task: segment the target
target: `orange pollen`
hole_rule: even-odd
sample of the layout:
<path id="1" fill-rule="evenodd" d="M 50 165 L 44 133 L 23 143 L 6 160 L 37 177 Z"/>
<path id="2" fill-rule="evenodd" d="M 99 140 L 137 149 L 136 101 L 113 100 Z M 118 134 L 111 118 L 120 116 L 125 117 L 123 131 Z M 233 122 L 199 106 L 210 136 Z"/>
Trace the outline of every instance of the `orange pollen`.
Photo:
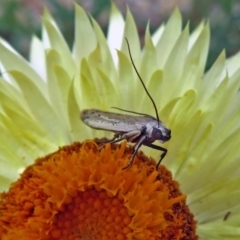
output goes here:
<path id="1" fill-rule="evenodd" d="M 199 237 L 195 234 L 196 223 L 185 201 L 186 197 L 180 192 L 178 183 L 172 179 L 171 173 L 162 165 L 156 172 L 156 162 L 152 159 L 147 158 L 142 152 L 137 153 L 132 166 L 122 171 L 132 154 L 133 148 L 127 147 L 125 142 L 119 145 L 107 145 L 99 152 L 97 143 L 93 141 L 87 141 L 60 148 L 57 152 L 36 160 L 34 164 L 28 167 L 17 181 L 12 184 L 9 191 L 0 195 L 0 239 L 5 240 L 17 239 L 22 240 L 38 239 L 46 240 L 50 239 L 79 240 L 114 239 L 118 240 L 131 239 L 147 240 L 160 239 L 193 240 Z"/>

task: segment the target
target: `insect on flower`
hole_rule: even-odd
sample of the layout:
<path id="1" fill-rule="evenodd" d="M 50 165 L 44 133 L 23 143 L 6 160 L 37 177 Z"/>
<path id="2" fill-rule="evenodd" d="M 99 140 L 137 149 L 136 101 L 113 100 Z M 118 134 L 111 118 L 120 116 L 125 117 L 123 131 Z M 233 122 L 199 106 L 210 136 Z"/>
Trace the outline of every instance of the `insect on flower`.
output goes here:
<path id="1" fill-rule="evenodd" d="M 82 111 L 80 117 L 83 122 L 90 127 L 95 129 L 111 131 L 115 133 L 113 138 L 104 142 L 104 145 L 100 149 L 106 145 L 106 143 L 116 143 L 126 139 L 129 142 L 134 143 L 134 151 L 127 165 L 122 169 L 125 169 L 132 165 L 135 156 L 142 145 L 147 146 L 154 149 L 162 151 L 160 158 L 156 166 L 157 170 L 161 162 L 167 153 L 167 149 L 157 145 L 152 144 L 155 140 L 159 140 L 162 144 L 167 141 L 171 138 L 171 130 L 166 127 L 162 121 L 160 121 L 156 105 L 153 99 L 149 93 L 134 63 L 131 53 L 129 44 L 127 38 L 126 40 L 128 49 L 131 62 L 142 84 L 144 89 L 151 101 L 153 105 L 156 114 L 156 118 L 147 114 L 126 110 L 114 107 L 115 109 L 129 113 L 135 114 L 139 116 L 135 116 L 127 114 L 122 114 L 104 111 L 96 109 L 87 109 Z"/>

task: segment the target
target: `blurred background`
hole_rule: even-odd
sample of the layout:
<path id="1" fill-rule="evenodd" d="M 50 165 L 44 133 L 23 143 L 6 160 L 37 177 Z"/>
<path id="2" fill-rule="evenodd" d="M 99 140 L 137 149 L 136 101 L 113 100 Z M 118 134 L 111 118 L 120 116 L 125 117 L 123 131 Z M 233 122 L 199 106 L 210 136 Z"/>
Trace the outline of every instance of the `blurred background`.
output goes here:
<path id="1" fill-rule="evenodd" d="M 176 6 L 180 9 L 184 20 L 184 27 L 190 19 L 190 29 L 194 29 L 203 19 L 210 21 L 211 33 L 211 39 L 209 56 L 207 65 L 207 69 L 211 66 L 223 49 L 225 49 L 228 57 L 239 51 L 240 47 L 240 1 L 234 0 L 148 0 L 112 0 L 118 7 L 125 17 L 126 9 L 126 5 L 128 5 L 135 19 L 138 28 L 139 34 L 143 36 L 148 19 L 150 20 L 152 32 L 163 22 L 167 20 Z M 29 44 L 33 33 L 41 38 L 41 17 L 44 7 L 48 8 L 51 13 L 58 24 L 71 49 L 74 35 L 74 2 L 79 4 L 95 18 L 100 24 L 105 32 L 107 31 L 111 0 L 43 0 L 39 1 L 35 0 L 0 0 L 0 36 L 6 40 L 19 52 L 26 58 L 28 58 Z"/>

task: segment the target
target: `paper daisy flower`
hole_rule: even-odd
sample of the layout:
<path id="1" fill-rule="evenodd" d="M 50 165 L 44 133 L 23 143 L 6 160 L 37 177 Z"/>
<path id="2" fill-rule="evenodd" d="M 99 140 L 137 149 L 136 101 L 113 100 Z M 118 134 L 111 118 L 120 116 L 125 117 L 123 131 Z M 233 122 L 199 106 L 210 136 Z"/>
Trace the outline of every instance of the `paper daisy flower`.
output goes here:
<path id="1" fill-rule="evenodd" d="M 96 21 L 88 16 L 80 7 L 76 5 L 75 41 L 71 52 L 67 46 L 55 22 L 47 11 L 43 15 L 42 41 L 34 37 L 31 45 L 29 62 L 25 61 L 8 43 L 0 39 L 0 58 L 2 74 L 0 81 L 0 192 L 0 239 L 11 239 L 155 239 L 239 239 L 240 209 L 239 172 L 240 110 L 238 103 L 240 96 L 238 91 L 240 83 L 239 54 L 226 61 L 224 51 L 208 72 L 204 73 L 209 43 L 209 25 L 201 23 L 190 36 L 188 25 L 182 30 L 182 21 L 178 10 L 174 11 L 167 24 L 163 24 L 152 36 L 147 25 L 144 46 L 140 47 L 139 38 L 132 15 L 128 10 L 125 20 L 113 4 L 111 11 L 107 41 Z M 157 172 L 155 167 L 160 155 L 159 151 L 143 147 L 135 158 L 132 167 L 122 170 L 131 156 L 133 149 L 124 142 L 120 145 L 108 144 L 99 151 L 99 145 L 92 139 L 112 136 L 108 133 L 89 128 L 80 121 L 79 116 L 82 109 L 95 108 L 109 111 L 112 106 L 144 113 L 154 116 L 154 109 L 140 83 L 129 58 L 125 37 L 128 39 L 135 64 L 148 89 L 156 103 L 161 120 L 172 130 L 172 139 L 164 145 L 169 151 L 163 162 L 167 169 L 162 164 Z"/>

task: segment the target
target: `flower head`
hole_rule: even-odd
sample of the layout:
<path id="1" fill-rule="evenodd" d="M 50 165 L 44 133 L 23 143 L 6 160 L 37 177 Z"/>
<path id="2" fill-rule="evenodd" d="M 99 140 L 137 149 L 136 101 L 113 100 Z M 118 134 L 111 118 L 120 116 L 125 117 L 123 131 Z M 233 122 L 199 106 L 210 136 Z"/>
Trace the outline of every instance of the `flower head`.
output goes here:
<path id="1" fill-rule="evenodd" d="M 155 169 L 155 162 L 147 159 L 143 154 L 139 154 L 133 166 L 124 172 L 122 168 L 131 154 L 131 148 L 126 149 L 125 142 L 117 150 L 115 145 L 112 150 L 109 144 L 99 153 L 98 146 L 93 142 L 85 142 L 82 144 L 76 143 L 71 146 L 62 148 L 56 152 L 36 161 L 34 165 L 27 168 L 19 180 L 12 185 L 8 193 L 3 193 L 1 207 L 0 226 L 0 236 L 7 236 L 2 239 L 153 239 L 157 238 L 164 239 L 196 239 L 193 217 L 184 203 L 185 196 L 180 193 L 177 183 L 171 179 L 171 174 L 162 165 L 158 173 Z M 161 180 L 156 180 L 159 173 Z"/>
<path id="2" fill-rule="evenodd" d="M 68 48 L 56 24 L 48 12 L 44 12 L 42 41 L 35 37 L 32 41 L 30 59 L 29 63 L 22 59 L 4 40 L 0 40 L 0 58 L 3 75 L 0 84 L 1 113 L 0 132 L 0 157 L 1 180 L 0 189 L 5 190 L 34 159 L 55 151 L 58 147 L 88 138 L 103 137 L 103 132 L 87 128 L 79 119 L 79 111 L 88 108 L 107 110 L 112 106 L 149 114 L 154 116 L 154 109 L 148 97 L 144 92 L 130 61 L 124 37 L 128 39 L 135 64 L 148 89 L 156 103 L 160 117 L 172 130 L 172 138 L 166 145 L 168 153 L 163 163 L 168 166 L 174 176 L 181 184 L 181 189 L 187 196 L 187 202 L 197 221 L 197 234 L 203 239 L 237 238 L 240 234 L 238 230 L 239 222 L 239 203 L 240 195 L 238 190 L 240 181 L 238 163 L 240 155 L 238 144 L 240 139 L 239 122 L 240 109 L 238 106 L 240 78 L 239 54 L 226 61 L 224 51 L 208 72 L 204 73 L 209 43 L 209 25 L 202 22 L 190 36 L 188 25 L 182 30 L 182 21 L 178 10 L 174 11 L 167 24 L 163 24 L 152 36 L 147 25 L 143 50 L 141 50 L 139 38 L 133 18 L 128 10 L 125 20 L 113 4 L 111 13 L 108 36 L 106 40 L 98 24 L 78 6 L 76 6 L 76 20 L 75 39 L 72 53 Z M 74 179 L 78 169 L 73 169 L 75 174 L 68 174 L 69 180 L 64 182 L 64 173 L 60 179 L 51 174 L 56 163 L 51 157 L 47 157 L 48 161 L 40 166 L 28 168 L 21 177 L 27 177 L 31 171 L 42 176 L 45 182 L 33 178 L 33 184 L 42 184 L 43 199 L 48 199 L 43 210 L 36 201 L 34 209 L 32 204 L 20 205 L 26 207 L 28 214 L 43 212 L 44 222 L 38 219 L 43 226 L 47 225 L 55 226 L 54 220 L 60 217 L 67 220 L 66 211 L 58 215 L 58 208 L 66 203 L 70 204 L 74 196 L 78 199 L 76 185 L 83 190 L 95 184 L 87 182 L 82 185 Z M 161 226 L 161 217 L 157 216 L 155 221 L 149 223 L 147 215 L 144 211 L 139 223 L 146 231 L 144 236 L 150 237 L 149 228 L 159 227 L 155 236 L 159 237 Z M 110 192 L 107 185 L 104 190 L 107 197 L 113 190 L 118 197 L 123 183 L 119 179 L 115 182 L 113 172 L 111 178 L 107 173 L 104 179 L 109 177 L 108 182 L 115 186 Z M 155 202 L 147 201 L 143 193 L 140 202 L 123 206 L 131 208 L 146 204 L 154 204 L 148 208 L 154 212 Z M 2 195 L 2 204 L 12 203 L 9 196 L 15 195 L 16 186 L 12 184 L 10 190 Z M 63 184 L 72 183 L 60 189 L 56 187 L 54 196 L 46 195 L 52 191 L 53 178 Z M 159 159 L 159 152 L 148 148 L 142 148 L 146 154 Z M 39 228 L 30 216 L 28 224 L 33 229 Z M 102 188 L 93 186 L 91 194 L 98 194 Z M 82 177 L 90 176 L 90 169 L 84 169 Z M 57 235 L 61 224 L 49 232 Z M 165 210 L 169 211 L 176 202 L 170 202 Z M 113 166 L 115 173 L 128 174 Z M 152 181 L 153 185 L 158 189 L 160 181 Z M 98 180 L 102 173 L 95 169 L 91 174 L 100 174 Z M 89 157 L 82 152 L 88 162 L 80 164 L 89 164 Z M 131 171 L 138 173 L 135 164 Z M 90 150 L 90 156 L 94 157 L 94 151 Z M 16 222 L 23 218 L 16 216 Z M 179 193 L 181 203 L 183 194 Z M 120 200 L 127 200 L 121 195 Z M 132 217 L 132 210 L 127 214 Z M 26 218 L 26 211 L 21 212 Z M 57 157 L 63 153 L 59 150 Z M 41 170 L 43 166 L 47 166 L 45 170 Z M 64 168 L 69 168 L 65 162 Z M 109 150 L 105 149 L 100 155 Z M 144 232 L 137 228 L 137 232 Z M 3 231 L 7 231 L 6 225 Z M 76 165 L 72 162 L 71 167 Z M 26 194 L 22 199 L 27 198 Z M 148 191 L 145 186 L 144 191 Z"/>

